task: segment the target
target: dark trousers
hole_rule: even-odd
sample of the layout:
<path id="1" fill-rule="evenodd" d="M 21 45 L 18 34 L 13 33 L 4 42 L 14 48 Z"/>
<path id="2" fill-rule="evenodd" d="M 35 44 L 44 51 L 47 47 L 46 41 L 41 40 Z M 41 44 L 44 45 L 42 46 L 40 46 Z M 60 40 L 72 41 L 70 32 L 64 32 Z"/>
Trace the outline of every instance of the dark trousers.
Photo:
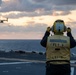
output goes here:
<path id="1" fill-rule="evenodd" d="M 70 64 L 57 65 L 51 64 L 46 64 L 46 75 L 70 75 L 71 69 L 70 68 Z"/>

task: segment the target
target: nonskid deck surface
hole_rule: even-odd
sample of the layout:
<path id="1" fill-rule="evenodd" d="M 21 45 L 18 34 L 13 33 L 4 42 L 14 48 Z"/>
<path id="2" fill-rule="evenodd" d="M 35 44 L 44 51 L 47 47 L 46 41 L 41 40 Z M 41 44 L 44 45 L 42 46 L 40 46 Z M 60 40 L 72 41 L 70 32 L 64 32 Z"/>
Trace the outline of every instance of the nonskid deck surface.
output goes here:
<path id="1" fill-rule="evenodd" d="M 0 58 L 0 75 L 18 75 L 16 74 L 21 75 L 28 75 L 32 74 L 33 75 L 40 75 L 38 74 L 42 75 L 45 75 L 45 61 L 33 60 L 20 59 L 14 58 Z M 76 60 L 72 60 L 71 63 L 71 75 L 76 75 Z"/>

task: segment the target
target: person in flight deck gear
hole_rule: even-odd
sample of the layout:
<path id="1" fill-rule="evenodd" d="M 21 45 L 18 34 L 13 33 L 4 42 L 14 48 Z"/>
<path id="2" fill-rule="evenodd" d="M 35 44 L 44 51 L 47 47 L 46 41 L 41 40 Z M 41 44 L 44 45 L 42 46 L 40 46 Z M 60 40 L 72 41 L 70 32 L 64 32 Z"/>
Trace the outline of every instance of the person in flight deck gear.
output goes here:
<path id="1" fill-rule="evenodd" d="M 70 48 L 72 48 L 76 46 L 76 43 L 71 33 L 71 28 L 66 28 L 66 27 L 63 20 L 57 20 L 53 23 L 55 24 L 51 27 L 53 28 L 47 27 L 47 29 L 44 36 L 41 41 L 42 42 L 40 42 L 43 47 L 46 47 L 46 75 L 70 75 L 71 70 L 70 67 Z M 50 31 L 51 31 L 55 34 L 51 36 L 48 35 L 50 35 Z M 67 36 L 62 35 L 67 31 Z"/>

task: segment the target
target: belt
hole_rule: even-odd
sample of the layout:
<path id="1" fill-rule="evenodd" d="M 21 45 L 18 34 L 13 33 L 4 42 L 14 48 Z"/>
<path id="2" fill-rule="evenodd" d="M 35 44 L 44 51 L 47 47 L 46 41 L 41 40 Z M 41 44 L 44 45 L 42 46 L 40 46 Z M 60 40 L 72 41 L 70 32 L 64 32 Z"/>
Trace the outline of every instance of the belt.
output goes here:
<path id="1" fill-rule="evenodd" d="M 68 60 L 50 60 L 45 63 L 47 64 L 70 64 L 70 61 Z"/>

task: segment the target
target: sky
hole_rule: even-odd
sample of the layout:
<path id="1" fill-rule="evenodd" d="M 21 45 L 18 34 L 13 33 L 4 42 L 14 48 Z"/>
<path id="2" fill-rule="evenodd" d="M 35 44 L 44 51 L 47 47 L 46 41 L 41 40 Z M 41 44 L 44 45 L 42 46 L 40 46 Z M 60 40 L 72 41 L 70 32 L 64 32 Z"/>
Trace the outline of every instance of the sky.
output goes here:
<path id="1" fill-rule="evenodd" d="M 64 20 L 66 27 L 70 27 L 71 28 L 73 37 L 76 39 L 76 33 L 75 35 L 76 31 L 76 0 L 0 0 L 0 20 L 2 20 L 8 18 L 8 23 L 6 20 L 4 23 L 0 23 L 0 39 L 42 39 L 43 36 L 45 32 L 47 27 L 50 26 L 51 28 L 55 20 L 60 19 Z"/>

